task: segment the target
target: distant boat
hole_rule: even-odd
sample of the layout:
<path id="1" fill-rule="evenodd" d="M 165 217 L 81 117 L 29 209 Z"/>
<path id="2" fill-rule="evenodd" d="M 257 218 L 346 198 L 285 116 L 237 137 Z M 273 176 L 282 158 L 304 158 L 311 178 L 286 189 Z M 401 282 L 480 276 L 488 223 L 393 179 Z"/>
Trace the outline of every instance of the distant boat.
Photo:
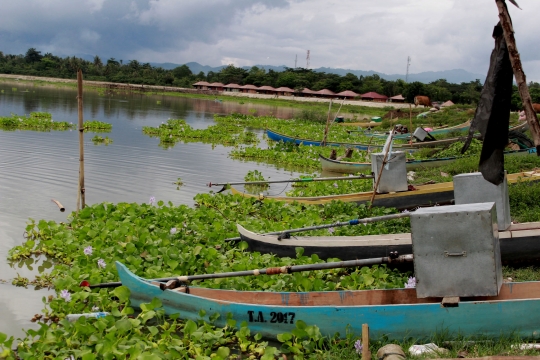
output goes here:
<path id="1" fill-rule="evenodd" d="M 449 133 L 458 132 L 463 133 L 469 131 L 470 125 L 470 120 L 463 123 L 455 126 L 449 127 L 444 127 L 436 128 L 428 132 L 431 136 L 451 134 Z M 395 134 L 393 137 L 394 139 L 407 140 L 411 138 L 412 133 L 407 133 L 405 134 Z M 374 133 L 372 134 L 364 134 L 367 136 L 371 136 L 375 138 L 382 138 L 384 139 L 388 137 L 388 133 Z M 408 130 L 413 131 L 412 128 Z"/>
<path id="2" fill-rule="evenodd" d="M 280 257 L 296 258 L 296 247 L 302 247 L 306 256 L 316 255 L 321 259 L 337 258 L 343 261 L 350 260 L 385 257 L 391 252 L 396 251 L 400 254 L 407 254 L 412 253 L 411 233 L 354 236 L 326 236 L 320 235 L 310 236 L 291 234 L 289 238 L 279 240 L 277 235 L 266 235 L 252 232 L 237 223 L 237 228 L 241 239 L 247 242 L 250 251 L 273 254 Z M 520 263 L 528 263 L 540 260 L 540 222 L 513 224 L 507 230 L 499 232 L 501 255 L 503 264 Z"/>
<path id="3" fill-rule="evenodd" d="M 449 204 L 454 200 L 453 181 L 448 182 L 414 186 L 414 190 L 393 193 L 377 194 L 373 206 L 391 207 L 402 209 L 408 209 L 423 206 L 431 206 L 439 204 Z M 347 194 L 305 197 L 283 196 L 277 196 L 260 194 L 256 195 L 247 193 L 239 190 L 231 186 L 230 191 L 235 194 L 250 198 L 255 198 L 261 200 L 266 200 L 283 201 L 289 203 L 295 202 L 314 205 L 320 205 L 336 201 L 353 202 L 359 204 L 370 202 L 373 191 Z M 540 181 L 540 173 L 533 171 L 510 174 L 506 176 L 508 183 L 515 183 L 519 181 Z"/>
<path id="4" fill-rule="evenodd" d="M 319 154 L 319 157 L 323 171 L 347 174 L 355 174 L 359 172 L 367 171 L 371 170 L 371 162 L 350 162 L 338 160 L 332 160 Z M 406 170 L 414 170 L 419 168 L 438 167 L 453 162 L 461 157 L 446 157 L 444 158 L 436 158 L 420 160 L 407 160 L 406 165 Z M 536 148 L 533 148 L 505 151 L 505 155 L 519 155 L 536 154 Z"/>
<path id="5" fill-rule="evenodd" d="M 417 298 L 416 289 L 362 290 L 294 292 L 249 291 L 226 290 L 186 286 L 162 291 L 157 282 L 139 277 L 129 271 L 125 265 L 115 262 L 121 283 L 129 289 L 131 305 L 138 307 L 143 303 L 149 303 L 155 298 L 160 299 L 166 314 L 179 314 L 180 318 L 194 321 L 215 319 L 211 322 L 218 327 L 225 327 L 230 316 L 238 324 L 246 322 L 252 334 L 260 333 L 263 337 L 275 339 L 277 335 L 294 331 L 301 320 L 306 326 L 317 325 L 323 337 L 331 337 L 338 333 L 343 337 L 350 333 L 358 336 L 362 330 L 362 324 L 369 324 L 370 338 L 377 339 L 384 337 L 389 340 L 401 340 L 405 338 L 430 339 L 434 333 L 442 332 L 449 337 L 499 337 L 503 334 L 510 334 L 524 338 L 538 337 L 540 332 L 540 282 L 503 283 L 498 296 L 461 298 L 458 307 L 443 307 L 440 298 Z"/>
<path id="6" fill-rule="evenodd" d="M 406 151 L 415 151 L 416 149 L 428 147 L 436 147 L 451 144 L 460 140 L 460 137 L 454 137 L 445 139 L 430 141 L 408 143 L 406 144 L 394 144 L 393 149 L 397 151 L 401 150 Z M 285 143 L 294 143 L 298 145 L 302 144 L 305 146 L 321 146 L 323 140 L 313 140 L 294 137 L 279 133 L 267 128 L 266 133 L 269 139 L 275 141 L 281 141 Z M 366 150 L 370 149 L 373 150 L 382 149 L 384 145 L 380 144 L 351 143 L 345 142 L 337 142 L 327 141 L 325 146 L 338 146 L 350 148 L 356 148 L 360 150 Z M 527 127 L 527 123 L 523 123 L 509 129 L 511 131 L 521 131 Z"/>
<path id="7" fill-rule="evenodd" d="M 323 140 L 312 140 L 288 136 L 269 129 L 266 132 L 269 139 L 275 141 L 281 141 L 285 143 L 294 143 L 298 145 L 302 144 L 305 146 L 321 146 Z M 435 147 L 453 143 L 459 140 L 459 138 L 452 138 L 434 141 L 418 142 L 410 144 L 393 144 L 393 150 L 414 151 L 423 147 Z M 382 149 L 384 145 L 380 144 L 372 144 L 337 142 L 326 141 L 326 146 L 337 146 L 351 148 L 356 148 L 360 150 L 371 150 Z"/>

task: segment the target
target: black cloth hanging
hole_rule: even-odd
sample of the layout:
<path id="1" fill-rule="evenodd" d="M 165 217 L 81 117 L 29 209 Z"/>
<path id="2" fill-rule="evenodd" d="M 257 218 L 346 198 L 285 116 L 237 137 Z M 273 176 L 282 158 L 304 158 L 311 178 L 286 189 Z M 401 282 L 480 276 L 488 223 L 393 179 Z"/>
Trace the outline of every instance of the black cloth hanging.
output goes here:
<path id="1" fill-rule="evenodd" d="M 498 186 L 504 179 L 504 156 L 503 152 L 508 143 L 508 133 L 513 80 L 513 72 L 506 43 L 501 25 L 499 22 L 495 27 L 492 35 L 495 40 L 495 47 L 491 54 L 490 65 L 486 79 L 480 95 L 479 103 L 472 121 L 468 137 L 461 152 L 465 152 L 469 146 L 475 131 L 479 131 L 483 142 L 479 165 L 479 169 L 485 180 Z"/>

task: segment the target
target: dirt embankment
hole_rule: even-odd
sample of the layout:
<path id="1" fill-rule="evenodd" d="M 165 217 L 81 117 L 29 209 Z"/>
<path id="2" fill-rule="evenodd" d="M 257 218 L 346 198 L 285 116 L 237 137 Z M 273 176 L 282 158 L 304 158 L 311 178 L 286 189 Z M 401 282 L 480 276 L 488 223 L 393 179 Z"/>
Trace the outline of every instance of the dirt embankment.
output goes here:
<path id="1" fill-rule="evenodd" d="M 202 90 L 174 87 L 132 84 L 90 81 L 85 80 L 84 84 L 95 87 L 100 87 L 112 90 L 150 91 L 163 92 L 172 92 L 208 95 L 267 99 L 277 99 L 306 102 L 328 103 L 330 99 L 310 97 L 284 96 L 275 97 L 275 95 L 244 93 L 222 91 Z M 410 107 L 408 103 L 393 103 L 353 100 L 333 99 L 333 101 L 349 105 L 372 107 L 382 108 L 387 107 L 393 107 L 398 109 Z M 76 84 L 77 80 L 73 79 L 68 79 L 44 77 L 20 75 L 8 74 L 0 74 L 0 78 L 6 78 L 15 80 L 34 81 L 39 81 L 55 83 L 65 83 Z"/>

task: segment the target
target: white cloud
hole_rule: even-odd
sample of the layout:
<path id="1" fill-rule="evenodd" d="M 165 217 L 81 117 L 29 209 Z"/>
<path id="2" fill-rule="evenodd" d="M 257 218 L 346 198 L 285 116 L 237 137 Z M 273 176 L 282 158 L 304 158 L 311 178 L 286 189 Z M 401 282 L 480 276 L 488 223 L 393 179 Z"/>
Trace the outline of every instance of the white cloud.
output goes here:
<path id="1" fill-rule="evenodd" d="M 491 32 L 499 17 L 494 1 L 476 0 L 387 0 L 383 1 L 361 0 L 181 0 L 88 0 L 81 2 L 66 0 L 26 0 L 23 7 L 20 2 L 5 2 L 0 13 L 0 50 L 6 53 L 23 53 L 32 46 L 39 50 L 58 49 L 66 55 L 85 53 L 98 55 L 103 58 L 136 59 L 142 62 L 169 62 L 181 64 L 192 61 L 214 66 L 226 63 L 241 65 L 261 64 L 294 66 L 294 59 L 297 54 L 299 66 L 305 66 L 306 50 L 311 50 L 311 67 L 334 67 L 404 74 L 408 55 L 412 57 L 410 73 L 461 68 L 474 73 L 486 74 L 493 43 Z M 521 0 L 522 11 L 509 4 L 518 45 L 528 79 L 540 81 L 540 52 L 536 50 L 540 25 L 536 18 L 540 10 L 540 2 Z"/>

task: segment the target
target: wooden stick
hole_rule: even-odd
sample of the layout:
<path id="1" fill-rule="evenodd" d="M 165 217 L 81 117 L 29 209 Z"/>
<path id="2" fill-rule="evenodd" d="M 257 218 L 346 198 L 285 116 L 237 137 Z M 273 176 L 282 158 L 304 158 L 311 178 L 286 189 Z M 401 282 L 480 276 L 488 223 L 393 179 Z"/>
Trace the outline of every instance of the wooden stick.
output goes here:
<path id="1" fill-rule="evenodd" d="M 540 126 L 535 112 L 532 106 L 532 102 L 526 81 L 526 77 L 522 67 L 519 53 L 517 49 L 513 28 L 510 16 L 504 0 L 495 0 L 497 6 L 499 11 L 499 17 L 508 49 L 510 60 L 518 88 L 525 111 L 526 117 L 534 142 L 537 151 L 537 155 L 540 156 Z"/>
<path id="2" fill-rule="evenodd" d="M 77 214 L 81 206 L 82 201 L 82 208 L 86 207 L 85 206 L 85 196 L 84 173 L 84 137 L 83 114 L 83 90 L 82 71 L 79 69 L 77 73 L 78 89 L 78 119 L 79 141 L 79 151 L 80 155 L 79 164 L 80 164 L 79 171 L 79 184 L 77 202 Z"/>
<path id="3" fill-rule="evenodd" d="M 370 179 L 375 178 L 371 175 L 358 175 L 354 176 L 329 177 L 315 178 L 307 178 L 297 179 L 265 181 L 236 182 L 222 183 L 209 183 L 206 185 L 210 187 L 215 186 L 238 185 L 257 185 L 279 183 L 297 183 L 327 181 L 337 181 L 357 179 Z"/>
<path id="4" fill-rule="evenodd" d="M 261 234 L 262 235 L 280 235 L 277 240 L 281 240 L 288 237 L 284 236 L 287 234 L 315 230 L 344 226 L 352 226 L 360 224 L 365 224 L 377 222 L 382 221 L 393 220 L 410 216 L 410 212 L 406 212 L 404 213 L 400 213 L 360 219 L 355 219 L 343 222 L 337 222 L 330 224 L 326 224 L 307 227 L 292 229 L 278 231 Z M 229 238 L 223 240 L 225 241 L 240 241 L 242 237 L 237 237 L 233 238 Z"/>
<path id="5" fill-rule="evenodd" d="M 412 108 L 411 104 L 409 104 L 410 116 L 410 134 L 411 134 L 409 143 L 412 144 L 413 133 L 412 124 Z"/>
<path id="6" fill-rule="evenodd" d="M 332 103 L 332 99 L 330 99 L 328 112 L 327 117 L 326 125 L 323 140 L 321 144 L 323 146 L 327 145 L 326 144 L 327 136 L 329 129 L 330 115 Z"/>
<path id="7" fill-rule="evenodd" d="M 369 328 L 368 324 L 362 324 L 362 360 L 371 360 L 371 353 L 369 350 Z"/>
<path id="8" fill-rule="evenodd" d="M 165 282 L 176 279 L 183 282 L 197 280 L 249 276 L 287 274 L 298 272 L 331 269 L 366 266 L 389 263 L 401 263 L 413 261 L 413 255 L 409 254 L 407 255 L 401 255 L 396 258 L 392 257 L 386 257 L 356 260 L 312 264 L 304 265 L 288 266 L 232 272 L 208 274 L 181 276 L 156 279 L 151 281 Z M 99 288 L 122 286 L 121 282 L 103 283 L 102 284 L 90 285 L 87 281 L 83 281 L 79 286 L 87 286 L 91 288 L 101 287 Z"/>
<path id="9" fill-rule="evenodd" d="M 394 134 L 394 129 L 391 130 L 390 139 L 390 143 L 384 155 L 382 164 L 377 177 L 375 186 L 373 190 L 372 196 L 370 202 L 369 209 L 371 209 L 372 208 L 376 193 L 377 193 L 377 189 L 381 178 L 383 169 L 386 163 L 387 158 L 390 151 L 392 139 Z"/>
<path id="10" fill-rule="evenodd" d="M 51 201 L 55 203 L 59 208 L 60 211 L 63 212 L 65 211 L 65 209 L 63 205 L 58 201 L 54 199 L 51 199 Z"/>

